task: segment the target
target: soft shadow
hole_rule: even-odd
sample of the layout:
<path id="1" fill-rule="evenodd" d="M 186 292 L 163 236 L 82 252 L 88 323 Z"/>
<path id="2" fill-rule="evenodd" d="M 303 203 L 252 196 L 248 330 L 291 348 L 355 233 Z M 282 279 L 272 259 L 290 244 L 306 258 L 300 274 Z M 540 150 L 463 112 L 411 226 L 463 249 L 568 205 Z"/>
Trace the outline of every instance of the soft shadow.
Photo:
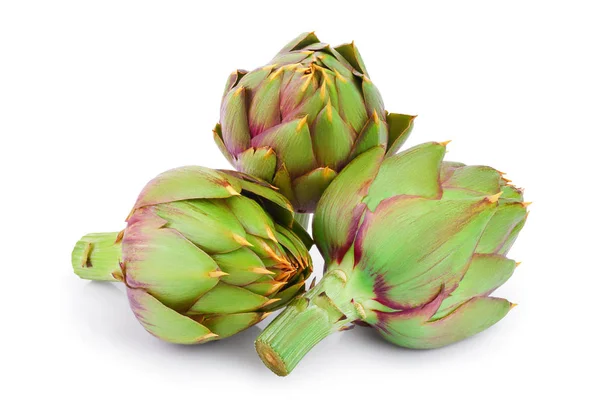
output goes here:
<path id="1" fill-rule="evenodd" d="M 90 282 L 81 286 L 79 291 L 72 291 L 74 298 L 70 299 L 71 310 L 78 324 L 79 332 L 91 345 L 109 342 L 112 346 L 136 357 L 164 361 L 176 359 L 178 363 L 193 365 L 209 365 L 226 368 L 234 363 L 251 374 L 268 372 L 263 366 L 254 349 L 254 340 L 262 330 L 255 326 L 249 328 L 231 337 L 224 339 L 199 345 L 179 345 L 165 342 L 149 334 L 139 323 L 130 309 L 124 288 L 117 283 L 101 282 Z"/>
<path id="2" fill-rule="evenodd" d="M 368 343 L 372 346 L 382 347 L 389 351 L 413 352 L 418 350 L 406 348 L 398 346 L 384 339 L 381 334 L 379 334 L 375 328 L 361 326 L 357 326 L 349 332 L 346 332 L 350 335 L 343 335 L 341 342 L 342 341 L 351 340 L 356 341 L 357 339 Z"/>
<path id="3" fill-rule="evenodd" d="M 180 357 L 198 358 L 199 356 L 214 359 L 219 359 L 226 363 L 237 362 L 235 363 L 250 366 L 261 366 L 262 364 L 258 358 L 254 346 L 254 341 L 261 331 L 258 327 L 254 326 L 228 338 L 207 343 L 200 345 L 180 345 L 162 342 L 165 346 L 166 350 Z"/>
<path id="4" fill-rule="evenodd" d="M 348 332 L 342 332 L 340 342 L 344 347 L 348 347 L 352 346 L 360 348 L 360 352 L 371 355 L 377 355 L 386 359 L 397 360 L 398 364 L 415 364 L 445 361 L 450 362 L 457 357 L 463 357 L 469 353 L 476 354 L 491 343 L 496 335 L 495 331 L 499 328 L 494 326 L 478 334 L 460 341 L 439 348 L 429 349 L 413 349 L 399 346 L 388 341 L 373 328 L 359 326 Z"/>

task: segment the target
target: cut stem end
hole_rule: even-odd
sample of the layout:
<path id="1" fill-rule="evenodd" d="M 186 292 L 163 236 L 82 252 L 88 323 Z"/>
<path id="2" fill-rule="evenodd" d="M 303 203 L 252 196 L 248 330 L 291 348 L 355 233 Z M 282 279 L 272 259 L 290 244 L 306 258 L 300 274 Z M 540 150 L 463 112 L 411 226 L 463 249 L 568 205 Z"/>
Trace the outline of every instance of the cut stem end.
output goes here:
<path id="1" fill-rule="evenodd" d="M 255 347 L 258 354 L 261 359 L 266 366 L 278 376 L 287 376 L 290 371 L 286 368 L 285 364 L 279 355 L 266 343 L 258 339 L 255 343 Z"/>
<path id="2" fill-rule="evenodd" d="M 111 232 L 109 233 L 94 233 L 83 236 L 77 243 L 74 248 L 72 254 L 72 264 L 74 273 L 83 279 L 109 281 L 122 281 L 122 273 L 120 265 L 121 257 L 121 242 L 122 234 L 119 232 Z"/>
<path id="3" fill-rule="evenodd" d="M 276 374 L 280 376 L 288 375 L 305 355 L 322 340 L 331 334 L 337 332 L 351 321 L 359 318 L 351 309 L 350 300 L 340 295 L 340 290 L 344 289 L 344 285 L 335 274 L 328 272 L 319 284 L 318 284 L 303 296 L 293 300 L 283 312 L 265 328 L 255 341 L 256 350 L 264 364 Z M 342 311 L 327 294 L 337 297 L 348 305 L 348 310 Z"/>

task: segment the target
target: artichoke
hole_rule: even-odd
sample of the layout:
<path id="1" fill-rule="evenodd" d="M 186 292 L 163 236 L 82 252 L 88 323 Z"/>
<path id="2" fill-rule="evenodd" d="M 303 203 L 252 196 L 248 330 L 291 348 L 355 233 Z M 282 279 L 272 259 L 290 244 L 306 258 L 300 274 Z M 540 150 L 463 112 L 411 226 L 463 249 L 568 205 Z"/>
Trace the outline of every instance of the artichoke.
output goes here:
<path id="1" fill-rule="evenodd" d="M 312 271 L 312 263 L 307 249 L 311 244 L 310 236 L 293 220 L 292 207 L 285 198 L 268 185 L 238 172 L 220 171 L 199 167 L 184 167 L 165 172 L 148 183 L 139 196 L 122 232 L 85 235 L 76 245 L 72 257 L 74 272 L 84 279 L 122 281 L 125 285 L 131 308 L 140 322 L 148 332 L 166 341 L 183 344 L 202 343 L 230 336 L 262 320 L 270 311 L 279 307 L 304 290 L 305 281 Z"/>
<path id="2" fill-rule="evenodd" d="M 334 47 L 320 42 L 314 33 L 304 33 L 285 46 L 269 64 L 249 72 L 238 70 L 230 74 L 222 101 L 220 120 L 214 131 L 214 138 L 222 152 L 236 169 L 267 181 L 278 187 L 299 213 L 311 213 L 325 189 L 349 161 L 374 146 L 384 146 L 390 154 L 395 153 L 407 138 L 412 128 L 414 116 L 386 113 L 380 93 L 369 77 L 362 59 L 354 43 Z"/>
<path id="3" fill-rule="evenodd" d="M 346 167 L 324 193 L 315 214 L 313 224 L 314 240 L 323 255 L 327 268 L 323 279 L 312 289 L 292 302 L 261 334 L 255 343 L 258 353 L 266 365 L 279 375 L 286 375 L 315 344 L 331 333 L 353 327 L 355 323 L 372 327 L 387 340 L 399 346 L 419 349 L 440 347 L 471 336 L 493 325 L 505 316 L 514 304 L 489 295 L 510 277 L 517 264 L 505 256 L 526 221 L 528 203 L 523 203 L 522 191 L 509 184 L 500 171 L 484 166 L 473 166 L 443 161 L 446 143 L 426 143 L 384 159 L 385 149 L 374 148 L 359 156 Z"/>

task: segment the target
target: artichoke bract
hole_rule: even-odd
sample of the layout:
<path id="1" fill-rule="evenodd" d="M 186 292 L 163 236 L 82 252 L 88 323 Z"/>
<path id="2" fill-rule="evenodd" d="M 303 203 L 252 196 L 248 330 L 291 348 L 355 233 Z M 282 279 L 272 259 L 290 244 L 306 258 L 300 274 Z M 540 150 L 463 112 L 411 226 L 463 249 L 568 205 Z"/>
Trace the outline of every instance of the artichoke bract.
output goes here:
<path id="1" fill-rule="evenodd" d="M 250 174 L 273 184 L 288 198 L 298 213 L 312 213 L 324 190 L 351 159 L 375 146 L 384 146 L 390 154 L 395 153 L 407 138 L 412 128 L 414 116 L 386 113 L 380 93 L 369 77 L 362 59 L 354 43 L 334 47 L 320 42 L 314 33 L 305 33 L 293 40 L 281 50 L 269 64 L 252 71 L 236 70 L 228 79 L 221 107 L 220 123 L 214 129 L 214 138 L 222 152 L 237 170 Z"/>
<path id="2" fill-rule="evenodd" d="M 387 340 L 399 346 L 419 349 L 440 347 L 471 336 L 493 325 L 507 314 L 513 305 L 505 299 L 489 296 L 510 277 L 517 263 L 505 257 L 526 220 L 528 203 L 524 203 L 522 191 L 509 184 L 500 171 L 484 166 L 473 166 L 443 161 L 447 143 L 426 143 L 384 159 L 385 149 L 374 148 L 359 156 L 347 166 L 325 192 L 318 205 L 313 222 L 314 239 L 324 258 L 327 272 L 314 288 L 292 302 L 261 334 L 255 343 L 258 353 L 266 365 L 279 375 L 286 375 L 311 348 L 330 333 L 352 327 L 356 323 L 374 328 Z"/>
<path id="3" fill-rule="evenodd" d="M 310 236 L 294 221 L 292 208 L 288 201 L 268 184 L 234 171 L 220 171 L 199 167 L 184 167 L 165 172 L 148 183 L 139 196 L 122 232 L 85 235 L 76 245 L 72 255 L 73 271 L 83 279 L 118 281 L 124 282 L 132 311 L 146 330 L 161 339 L 171 342 L 185 344 L 201 343 L 230 336 L 259 322 L 272 310 L 282 306 L 291 299 L 304 291 L 305 281 L 312 272 L 312 263 L 307 249 L 311 244 Z"/>

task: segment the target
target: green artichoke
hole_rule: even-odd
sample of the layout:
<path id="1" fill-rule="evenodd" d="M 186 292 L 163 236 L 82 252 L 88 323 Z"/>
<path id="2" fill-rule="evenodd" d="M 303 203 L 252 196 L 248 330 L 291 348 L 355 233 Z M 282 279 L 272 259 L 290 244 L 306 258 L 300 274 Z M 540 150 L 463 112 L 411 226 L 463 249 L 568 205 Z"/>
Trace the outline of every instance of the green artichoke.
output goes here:
<path id="1" fill-rule="evenodd" d="M 259 322 L 272 310 L 282 306 L 295 296 L 304 291 L 305 281 L 312 271 L 312 264 L 307 248 L 312 244 L 309 235 L 294 221 L 292 207 L 285 198 L 268 185 L 238 172 L 220 171 L 199 167 L 184 167 L 165 172 L 149 182 L 139 196 L 122 232 L 85 235 L 76 245 L 72 255 L 73 272 L 85 279 L 122 281 L 125 285 L 131 308 L 140 322 L 148 332 L 166 341 L 184 344 L 201 343 L 230 336 Z"/>
<path id="2" fill-rule="evenodd" d="M 384 146 L 390 154 L 395 153 L 408 137 L 413 123 L 414 116 L 386 113 L 380 93 L 370 79 L 362 59 L 354 43 L 334 47 L 320 42 L 314 33 L 304 33 L 285 46 L 268 65 L 249 72 L 237 69 L 228 79 L 222 101 L 220 120 L 214 131 L 214 138 L 222 152 L 236 169 L 267 181 L 279 188 L 299 213 L 312 213 L 322 193 L 343 167 L 356 156 L 375 146 Z"/>
<path id="3" fill-rule="evenodd" d="M 375 147 L 353 160 L 327 189 L 317 207 L 313 224 L 314 239 L 324 258 L 327 268 L 324 277 L 314 288 L 295 300 L 261 333 L 256 342 L 257 351 L 266 365 L 279 375 L 286 375 L 315 344 L 331 333 L 353 327 L 352 323 L 365 324 L 375 329 L 388 341 L 408 348 L 436 348 L 464 339 L 489 327 L 505 316 L 513 305 L 505 299 L 490 297 L 491 293 L 510 277 L 517 264 L 505 256 L 525 223 L 528 203 L 523 203 L 522 191 L 510 185 L 500 172 L 489 167 L 443 162 L 446 143 L 426 143 L 384 159 L 385 149 Z"/>

